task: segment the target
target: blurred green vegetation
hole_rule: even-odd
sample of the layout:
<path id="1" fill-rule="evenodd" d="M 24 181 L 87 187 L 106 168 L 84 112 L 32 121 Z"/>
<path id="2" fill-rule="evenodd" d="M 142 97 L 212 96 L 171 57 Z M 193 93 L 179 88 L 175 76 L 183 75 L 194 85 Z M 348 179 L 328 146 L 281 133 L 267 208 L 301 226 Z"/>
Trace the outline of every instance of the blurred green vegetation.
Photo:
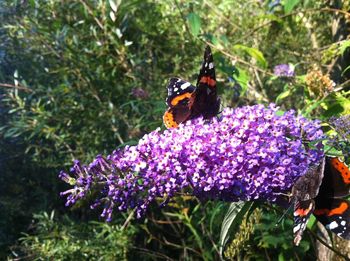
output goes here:
<path id="1" fill-rule="evenodd" d="M 118 0 L 79 0 L 71 1 L 41 0 L 14 1 L 4 0 L 0 4 L 0 148 L 0 259 L 35 260 L 118 260 L 127 259 L 156 260 L 218 260 L 220 226 L 228 206 L 224 203 L 214 202 L 201 203 L 192 198 L 180 197 L 162 210 L 155 205 L 143 220 L 134 220 L 131 213 L 119 214 L 111 224 L 106 224 L 84 202 L 72 209 L 65 208 L 63 200 L 57 195 L 66 187 L 56 178 L 60 169 L 68 168 L 74 158 L 88 163 L 96 154 L 107 154 L 117 147 L 135 143 L 143 134 L 162 126 L 162 115 L 165 109 L 166 85 L 169 78 L 175 76 L 195 82 L 205 45 L 212 43 L 222 107 L 275 102 L 284 109 L 293 108 L 308 117 L 323 119 L 350 113 L 350 64 L 349 15 L 350 5 L 349 1 L 322 1 L 306 0 L 265 1 L 203 0 L 194 1 Z M 311 260 L 315 258 L 315 238 L 306 236 L 300 248 L 293 248 L 291 220 L 286 220 L 276 230 L 275 224 L 281 212 L 262 208 L 261 217 L 254 220 L 255 226 L 248 229 L 240 252 L 226 251 L 226 258 L 245 260 Z M 296 78 L 278 78 L 273 75 L 273 66 L 288 63 L 295 66 Z M 249 227 L 249 219 L 241 225 Z"/>

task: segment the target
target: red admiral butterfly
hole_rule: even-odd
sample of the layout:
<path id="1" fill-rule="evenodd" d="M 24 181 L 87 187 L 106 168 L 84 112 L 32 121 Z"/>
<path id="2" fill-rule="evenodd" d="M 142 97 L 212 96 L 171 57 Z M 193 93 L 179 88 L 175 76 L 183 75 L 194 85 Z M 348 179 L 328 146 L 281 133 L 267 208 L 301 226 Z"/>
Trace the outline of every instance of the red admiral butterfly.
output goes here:
<path id="1" fill-rule="evenodd" d="M 350 239 L 350 201 L 343 198 L 350 195 L 350 171 L 347 165 L 338 158 L 330 157 L 326 157 L 318 166 L 310 168 L 306 174 L 298 179 L 293 187 L 291 196 L 294 202 L 294 226 L 293 230 L 294 236 L 294 244 L 297 245 L 299 244 L 307 222 L 311 214 L 314 214 L 317 220 L 322 223 L 325 227 L 340 237 L 346 239 Z"/>
<path id="2" fill-rule="evenodd" d="M 163 117 L 163 122 L 167 128 L 175 128 L 181 123 L 197 117 L 202 116 L 206 119 L 210 118 L 218 114 L 220 104 L 220 100 L 217 95 L 216 87 L 215 70 L 211 50 L 209 46 L 207 46 L 204 55 L 204 60 L 201 67 L 197 82 L 196 87 L 188 82 L 178 78 L 171 78 L 167 88 L 168 90 L 168 95 L 166 102 L 169 107 Z"/>

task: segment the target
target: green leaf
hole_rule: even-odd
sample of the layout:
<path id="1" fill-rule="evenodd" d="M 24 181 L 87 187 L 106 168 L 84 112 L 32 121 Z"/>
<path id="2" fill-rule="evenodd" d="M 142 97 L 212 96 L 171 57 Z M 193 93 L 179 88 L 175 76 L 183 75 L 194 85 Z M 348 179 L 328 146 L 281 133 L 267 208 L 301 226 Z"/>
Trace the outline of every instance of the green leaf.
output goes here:
<path id="1" fill-rule="evenodd" d="M 267 66 L 267 62 L 265 58 L 264 57 L 263 53 L 259 50 L 255 48 L 249 47 L 242 45 L 234 45 L 233 49 L 241 50 L 245 51 L 248 55 L 255 59 L 258 63 L 258 64 L 264 68 L 268 67 Z"/>
<path id="2" fill-rule="evenodd" d="M 307 228 L 312 229 L 313 225 L 316 223 L 316 219 L 314 215 L 311 215 L 307 224 Z"/>
<path id="3" fill-rule="evenodd" d="M 234 228 L 238 227 L 241 223 L 244 216 L 249 210 L 253 203 L 254 202 L 233 202 L 235 203 L 231 203 L 222 223 L 219 241 L 220 250 L 219 248 L 219 250 L 221 257 L 224 250 L 224 247 L 228 241 L 231 234 Z"/>
<path id="4" fill-rule="evenodd" d="M 342 55 L 343 55 L 346 49 L 350 47 L 350 40 L 348 40 L 341 42 L 341 45 L 339 47 L 339 54 Z"/>
<path id="5" fill-rule="evenodd" d="M 277 103 L 282 100 L 286 98 L 291 95 L 292 91 L 291 93 L 291 89 L 288 89 L 286 90 L 281 93 L 276 97 L 276 101 L 275 102 Z"/>
<path id="6" fill-rule="evenodd" d="M 283 252 L 279 253 L 278 257 L 278 261 L 285 261 L 284 254 L 283 256 Z"/>
<path id="7" fill-rule="evenodd" d="M 327 105 L 328 107 L 324 115 L 328 117 L 331 116 L 339 114 L 344 114 L 342 115 L 350 114 L 350 100 L 348 97 L 349 94 L 343 93 L 335 93 L 331 95 L 327 101 Z"/>
<path id="8" fill-rule="evenodd" d="M 350 65 L 344 69 L 341 75 L 342 76 L 344 76 L 345 73 L 350 70 Z"/>
<path id="9" fill-rule="evenodd" d="M 284 12 L 287 14 L 291 12 L 300 1 L 301 0 L 286 0 L 284 4 Z"/>
<path id="10" fill-rule="evenodd" d="M 116 21 L 116 17 L 114 12 L 112 11 L 110 11 L 109 15 L 112 21 L 115 22 Z"/>
<path id="11" fill-rule="evenodd" d="M 109 0 L 109 4 L 114 13 L 116 13 L 121 2 L 121 0 L 116 1 L 112 0 Z"/>
<path id="12" fill-rule="evenodd" d="M 190 30 L 192 34 L 192 35 L 197 36 L 199 34 L 201 26 L 201 20 L 199 16 L 195 13 L 190 13 L 187 18 L 189 23 Z"/>
<path id="13" fill-rule="evenodd" d="M 245 92 L 246 92 L 248 88 L 248 84 L 250 79 L 249 75 L 245 70 L 238 68 L 237 67 L 237 71 L 233 76 L 233 78 L 239 83 L 242 88 L 242 90 L 240 96 L 243 96 Z"/>
<path id="14" fill-rule="evenodd" d="M 263 20 L 265 19 L 270 21 L 274 21 L 278 23 L 282 23 L 281 24 L 283 23 L 283 19 L 282 19 L 276 15 L 271 13 L 269 14 L 259 15 L 259 19 Z"/>
<path id="15" fill-rule="evenodd" d="M 310 115 L 311 112 L 320 106 L 323 102 L 323 100 L 319 100 L 321 101 L 312 102 L 309 106 L 307 106 L 303 109 L 301 113 L 302 113 L 302 115 L 306 117 Z"/>
<path id="16" fill-rule="evenodd" d="M 215 36 L 214 35 L 211 37 L 211 41 L 213 45 L 218 46 L 220 45 L 219 39 Z"/>
<path id="17" fill-rule="evenodd" d="M 260 205 L 261 207 L 261 202 L 255 201 L 250 205 L 250 206 L 248 210 L 246 215 L 246 219 L 250 219 L 249 218 L 256 208 L 257 209 Z"/>

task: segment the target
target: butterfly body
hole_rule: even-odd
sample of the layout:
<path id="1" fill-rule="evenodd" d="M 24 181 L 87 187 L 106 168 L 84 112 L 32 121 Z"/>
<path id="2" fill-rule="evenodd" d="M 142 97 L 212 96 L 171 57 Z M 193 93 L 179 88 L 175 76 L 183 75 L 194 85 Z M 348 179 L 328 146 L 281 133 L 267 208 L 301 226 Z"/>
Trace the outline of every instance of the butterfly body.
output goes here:
<path id="1" fill-rule="evenodd" d="M 220 101 L 217 95 L 216 87 L 215 70 L 212 54 L 209 46 L 207 46 L 204 55 L 204 60 L 201 67 L 197 82 L 196 87 L 188 82 L 178 78 L 171 78 L 168 85 L 168 96 L 166 101 L 168 108 L 163 117 L 163 122 L 167 128 L 175 128 L 182 122 L 202 116 L 206 119 L 213 117 L 219 112 Z"/>
<path id="2" fill-rule="evenodd" d="M 292 190 L 292 199 L 294 203 L 294 227 L 293 229 L 295 245 L 298 245 L 300 241 L 307 222 L 312 213 L 314 214 L 317 220 L 321 222 L 326 228 L 344 239 L 350 239 L 350 201 L 344 198 L 350 194 L 350 171 L 346 164 L 338 158 L 326 157 L 318 166 L 310 168 L 306 174 L 297 180 Z"/>

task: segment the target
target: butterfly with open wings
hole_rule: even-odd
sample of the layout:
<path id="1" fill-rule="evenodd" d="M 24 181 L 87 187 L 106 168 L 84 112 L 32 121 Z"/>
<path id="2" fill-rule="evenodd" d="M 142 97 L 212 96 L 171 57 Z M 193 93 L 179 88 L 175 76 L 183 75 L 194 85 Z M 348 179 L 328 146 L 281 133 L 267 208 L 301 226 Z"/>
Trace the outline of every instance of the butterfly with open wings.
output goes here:
<path id="1" fill-rule="evenodd" d="M 306 226 L 307 222 L 313 213 L 317 220 L 322 223 L 325 227 L 340 237 L 346 239 L 350 240 L 350 201 L 344 198 L 350 195 L 350 171 L 347 165 L 338 158 L 334 157 L 325 157 L 318 166 L 311 167 L 305 175 L 299 178 L 293 187 L 291 197 L 294 203 L 294 226 L 293 230 L 294 236 L 294 244 L 297 245 L 299 244 Z"/>
<path id="2" fill-rule="evenodd" d="M 210 47 L 207 45 L 204 55 L 204 59 L 199 74 L 196 87 L 190 83 L 179 78 L 171 78 L 167 88 L 168 90 L 168 95 L 166 102 L 169 108 L 168 108 L 163 117 L 163 122 L 167 128 L 176 128 L 179 124 L 191 119 L 201 116 L 206 119 L 216 116 L 218 114 L 220 105 L 220 100 L 217 95 L 215 72 L 215 66 L 214 68 L 213 58 Z"/>

